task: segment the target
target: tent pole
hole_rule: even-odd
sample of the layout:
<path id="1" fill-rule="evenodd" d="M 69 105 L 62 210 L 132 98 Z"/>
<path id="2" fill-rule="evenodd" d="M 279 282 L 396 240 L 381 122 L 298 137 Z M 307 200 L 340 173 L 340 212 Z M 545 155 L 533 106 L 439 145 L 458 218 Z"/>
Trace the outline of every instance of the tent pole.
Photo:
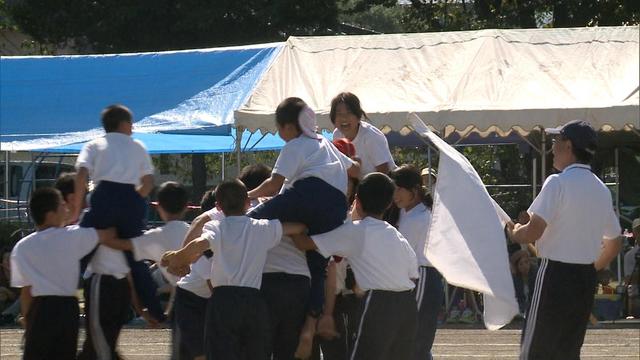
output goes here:
<path id="1" fill-rule="evenodd" d="M 537 193 L 537 160 L 538 159 L 533 156 L 532 157 L 532 201 L 535 200 Z"/>
<path id="2" fill-rule="evenodd" d="M 236 152 L 237 170 L 237 174 L 236 176 L 240 174 L 241 168 L 241 162 L 242 140 L 242 136 L 244 129 L 241 125 L 236 128 Z"/>
<path id="3" fill-rule="evenodd" d="M 221 154 L 221 181 L 224 181 L 225 177 L 225 154 L 223 151 Z"/>
<path id="4" fill-rule="evenodd" d="M 615 146 L 614 152 L 615 170 L 616 174 L 615 189 L 615 205 L 616 213 L 618 216 L 618 221 L 620 216 L 620 187 L 619 164 L 619 148 Z M 617 278 L 619 285 L 622 279 L 621 264 L 621 256 L 620 251 L 617 255 Z"/>
<path id="5" fill-rule="evenodd" d="M 5 176 L 4 197 L 7 202 L 3 205 L 5 208 L 5 219 L 9 219 L 9 202 L 8 202 L 10 198 L 10 183 L 9 185 L 10 178 L 9 174 L 10 166 L 10 155 L 9 151 L 5 151 Z"/>
<path id="6" fill-rule="evenodd" d="M 546 178 L 546 157 L 547 153 L 546 146 L 546 135 L 544 129 L 541 129 L 541 178 L 541 182 L 543 185 Z"/>

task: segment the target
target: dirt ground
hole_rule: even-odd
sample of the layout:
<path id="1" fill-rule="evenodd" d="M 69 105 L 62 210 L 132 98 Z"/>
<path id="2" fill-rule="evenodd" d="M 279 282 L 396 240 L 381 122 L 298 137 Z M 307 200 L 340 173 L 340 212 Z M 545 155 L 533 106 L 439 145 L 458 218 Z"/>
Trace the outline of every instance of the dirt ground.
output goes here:
<path id="1" fill-rule="evenodd" d="M 435 358 L 457 359 L 516 359 L 518 355 L 520 330 L 504 330 L 494 331 L 466 328 L 438 329 L 434 349 Z M 621 328 L 605 327 L 601 328 L 589 329 L 582 350 L 582 359 L 640 359 L 640 324 L 632 324 Z M 124 330 L 120 338 L 119 350 L 128 359 L 163 360 L 169 358 L 170 340 L 170 329 L 151 329 L 129 328 Z M 0 359 L 5 360 L 21 359 L 20 343 L 23 331 L 19 329 L 0 329 Z"/>

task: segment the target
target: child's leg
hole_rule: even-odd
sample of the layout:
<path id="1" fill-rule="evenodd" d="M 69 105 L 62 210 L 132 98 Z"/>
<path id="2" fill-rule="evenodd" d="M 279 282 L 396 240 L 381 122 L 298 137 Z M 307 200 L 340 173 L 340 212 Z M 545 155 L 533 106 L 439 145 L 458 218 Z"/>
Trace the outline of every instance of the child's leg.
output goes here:
<path id="1" fill-rule="evenodd" d="M 327 267 L 326 276 L 325 295 L 324 310 L 318 321 L 318 335 L 330 339 L 334 338 L 339 335 L 337 331 L 334 317 L 336 298 L 337 277 L 336 270 L 336 262 L 331 261 Z"/>
<path id="2" fill-rule="evenodd" d="M 431 350 L 435 336 L 437 325 L 437 316 L 442 304 L 443 297 L 444 297 L 442 277 L 438 271 L 432 267 L 420 267 L 420 278 L 415 290 L 417 296 L 418 312 L 418 328 L 416 338 L 416 346 L 415 359 L 432 359 Z"/>
<path id="3" fill-rule="evenodd" d="M 173 344 L 180 354 L 179 359 L 186 358 L 192 358 L 200 356 L 204 357 L 204 326 L 205 322 L 203 316 L 206 312 L 207 300 L 177 286 L 174 304 L 174 311 L 173 313 L 175 330 L 177 334 L 177 338 L 174 344 Z"/>
<path id="4" fill-rule="evenodd" d="M 87 335 L 81 352 L 77 359 L 117 358 L 116 348 L 119 335 L 122 328 L 130 311 L 131 295 L 127 278 L 119 279 L 104 275 L 94 274 L 90 279 L 86 280 L 84 289 L 86 322 Z"/>

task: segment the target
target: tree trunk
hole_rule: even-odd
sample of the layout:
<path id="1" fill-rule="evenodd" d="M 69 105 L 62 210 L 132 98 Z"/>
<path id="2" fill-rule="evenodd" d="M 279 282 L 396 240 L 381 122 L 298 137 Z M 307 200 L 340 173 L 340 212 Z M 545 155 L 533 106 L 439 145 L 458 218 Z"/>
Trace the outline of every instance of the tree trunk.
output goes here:
<path id="1" fill-rule="evenodd" d="M 192 170 L 192 181 L 193 185 L 192 194 L 192 200 L 195 202 L 199 202 L 206 189 L 207 171 L 204 154 L 192 154 L 191 164 Z"/>

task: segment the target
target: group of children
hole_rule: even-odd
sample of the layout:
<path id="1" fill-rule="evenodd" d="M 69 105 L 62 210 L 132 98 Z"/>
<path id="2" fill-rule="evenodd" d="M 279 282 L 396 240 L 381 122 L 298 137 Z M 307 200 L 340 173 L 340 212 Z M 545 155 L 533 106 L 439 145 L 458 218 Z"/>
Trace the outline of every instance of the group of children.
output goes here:
<path id="1" fill-rule="evenodd" d="M 22 287 L 23 311 L 26 315 L 25 359 L 76 359 L 78 325 L 77 282 L 82 264 L 86 263 L 84 288 L 87 335 L 79 359 L 117 359 L 116 342 L 131 304 L 151 325 L 163 321 L 165 311 L 155 301 L 155 290 L 142 260 L 154 260 L 175 290 L 172 303 L 173 357 L 181 359 L 289 359 L 311 357 L 316 334 L 330 338 L 344 336 L 338 350 L 328 342 L 320 343 L 326 359 L 408 359 L 429 357 L 442 291 L 441 277 L 423 255 L 431 207 L 420 172 L 411 166 L 395 167 L 382 133 L 359 119 L 366 117 L 355 94 L 341 93 L 332 102 L 331 120 L 336 126 L 334 145 L 317 134 L 315 113 L 299 98 L 286 98 L 276 109 L 277 132 L 286 142 L 272 170 L 260 164 L 246 168 L 238 179 L 221 182 L 214 191 L 215 207 L 199 215 L 190 226 L 183 221 L 188 195 L 178 183 L 164 183 L 157 192 L 160 215 L 166 225 L 144 232 L 145 198 L 153 187 L 153 168 L 143 145 L 131 138 L 132 118 L 129 110 L 119 105 L 107 107 L 101 116 L 107 135 L 86 145 L 78 158 L 72 198 L 64 199 L 58 190 L 47 188 L 35 190 L 29 206 L 38 231 L 21 240 L 13 251 L 13 286 Z M 97 185 L 90 197 L 89 208 L 81 217 L 88 177 Z M 389 217 L 392 204 L 399 210 Z M 79 225 L 67 226 L 80 218 Z"/>

